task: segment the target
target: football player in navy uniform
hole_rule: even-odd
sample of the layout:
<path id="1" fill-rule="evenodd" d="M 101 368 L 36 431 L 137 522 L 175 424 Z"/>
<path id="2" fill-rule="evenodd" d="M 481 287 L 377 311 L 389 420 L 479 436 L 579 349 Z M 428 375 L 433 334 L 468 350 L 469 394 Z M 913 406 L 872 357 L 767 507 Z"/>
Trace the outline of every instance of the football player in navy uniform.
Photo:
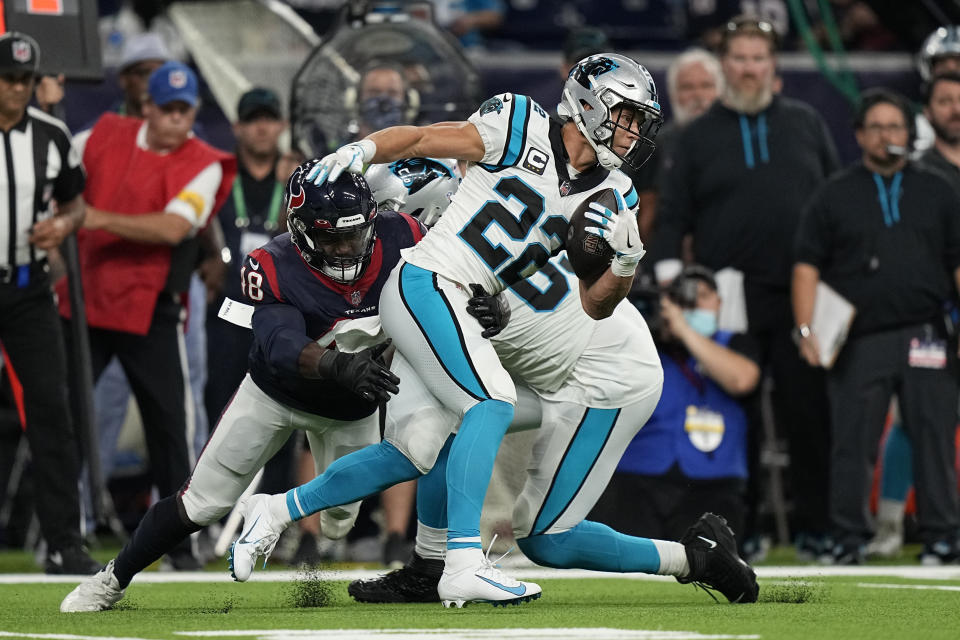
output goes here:
<path id="1" fill-rule="evenodd" d="M 61 612 L 106 610 L 121 599 L 132 577 L 192 533 L 219 520 L 230 511 L 257 471 L 277 452 L 295 428 L 306 431 L 318 473 L 339 456 L 380 441 L 378 406 L 398 390 L 399 379 L 384 365 L 383 354 L 387 346 L 377 319 L 380 293 L 393 267 L 399 262 L 401 250 L 415 245 L 426 230 L 417 220 L 403 213 L 379 211 L 364 178 L 349 173 L 319 186 L 305 179 L 315 163 L 298 166 L 286 185 L 285 197 L 289 230 L 247 256 L 241 273 L 244 297 L 253 307 L 251 324 L 255 336 L 249 359 L 250 370 L 221 417 L 190 478 L 178 494 L 162 499 L 150 508 L 129 542 L 103 570 L 81 583 L 61 602 Z M 333 538 L 345 536 L 355 520 L 360 502 L 325 510 L 321 517 L 324 535 Z"/>
<path id="2" fill-rule="evenodd" d="M 561 250 L 571 216 L 588 194 L 604 187 L 617 190 L 616 212 L 601 206 L 595 231 L 616 251 L 607 270 L 591 284 L 579 283 L 582 308 L 595 320 L 609 316 L 630 289 L 638 262 L 644 254 L 636 219 L 637 194 L 626 175 L 619 170 L 623 163 L 638 166 L 653 152 L 653 140 L 662 121 L 655 84 L 647 70 L 631 58 L 615 54 L 599 54 L 580 61 L 569 74 L 558 111 L 564 122 L 551 121 L 545 110 L 527 96 L 508 93 L 489 98 L 467 121 L 387 128 L 341 148 L 321 161 L 306 178 L 319 185 L 346 172 L 359 173 L 365 163 L 387 163 L 416 156 L 449 157 L 471 163 L 451 204 L 423 242 L 408 250 L 383 289 L 381 321 L 397 348 L 437 399 L 461 420 L 448 457 L 448 521 L 446 567 L 437 589 L 445 606 L 470 602 L 517 603 L 540 597 L 540 586 L 512 579 L 491 564 L 482 551 L 479 527 L 481 510 L 499 444 L 514 414 L 515 386 L 480 324 L 467 310 L 474 284 L 493 294 L 521 283 Z M 313 510 L 328 508 L 356 493 L 362 496 L 416 477 L 429 468 L 418 451 L 406 451 L 387 441 L 351 457 L 358 469 L 331 482 L 310 483 L 309 489 L 287 494 L 287 506 L 265 499 L 244 516 L 249 524 L 232 557 L 237 578 L 250 574 L 261 541 L 273 540 L 284 524 Z"/>

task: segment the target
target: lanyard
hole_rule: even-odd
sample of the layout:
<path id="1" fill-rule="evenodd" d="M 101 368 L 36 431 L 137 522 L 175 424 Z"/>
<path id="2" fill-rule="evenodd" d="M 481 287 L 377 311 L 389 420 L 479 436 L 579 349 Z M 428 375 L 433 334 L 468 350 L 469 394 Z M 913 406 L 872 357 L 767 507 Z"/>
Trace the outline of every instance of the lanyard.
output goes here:
<path id="1" fill-rule="evenodd" d="M 250 221 L 247 212 L 247 208 L 242 185 L 242 178 L 238 175 L 233 184 L 232 191 L 232 196 L 236 213 L 235 223 L 237 227 L 242 228 L 249 227 Z M 283 193 L 283 188 L 280 182 L 276 182 L 274 187 L 269 206 L 267 219 L 264 223 L 264 228 L 268 231 L 273 231 L 277 229 L 278 225 L 280 206 Z"/>
<path id="2" fill-rule="evenodd" d="M 888 190 L 882 177 L 878 173 L 873 173 L 873 178 L 878 190 L 878 198 L 883 212 L 885 225 L 889 227 L 900 221 L 899 200 L 900 191 L 903 175 L 898 171 L 894 176 Z"/>

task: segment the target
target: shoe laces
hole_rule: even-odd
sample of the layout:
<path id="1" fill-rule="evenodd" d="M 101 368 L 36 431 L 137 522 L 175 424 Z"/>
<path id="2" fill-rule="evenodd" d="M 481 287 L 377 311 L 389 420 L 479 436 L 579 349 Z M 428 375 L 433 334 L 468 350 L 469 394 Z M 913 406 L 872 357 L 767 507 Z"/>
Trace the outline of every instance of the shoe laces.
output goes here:
<path id="1" fill-rule="evenodd" d="M 490 554 L 498 536 L 495 533 L 481 563 L 481 567 L 475 574 L 482 575 L 495 581 L 510 587 L 519 586 L 520 582 L 505 574 L 500 569 L 499 562 L 513 551 L 514 547 L 513 545 L 504 553 L 494 560 L 490 560 Z"/>

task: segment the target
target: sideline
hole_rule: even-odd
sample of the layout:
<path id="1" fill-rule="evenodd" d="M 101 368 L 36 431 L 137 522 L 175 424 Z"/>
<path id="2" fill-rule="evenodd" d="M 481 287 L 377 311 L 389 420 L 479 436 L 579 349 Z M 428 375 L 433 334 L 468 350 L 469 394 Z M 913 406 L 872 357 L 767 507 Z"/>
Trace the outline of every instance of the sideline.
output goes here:
<path id="1" fill-rule="evenodd" d="M 926 580 L 960 580 L 960 566 L 925 567 L 920 565 L 830 566 L 764 566 L 755 568 L 759 579 L 780 578 L 864 577 L 889 577 Z M 536 579 L 629 579 L 659 581 L 672 581 L 673 577 L 642 574 L 628 574 L 571 569 L 558 569 L 512 566 L 509 570 L 519 578 Z M 201 571 L 197 572 L 143 572 L 134 577 L 133 583 L 221 583 L 233 581 L 226 567 L 222 572 Z M 0 574 L 0 584 L 22 584 L 79 583 L 81 576 L 30 574 Z M 370 579 L 387 572 L 387 570 L 326 570 L 320 566 L 318 575 L 327 580 L 345 580 Z M 255 572 L 251 578 L 252 582 L 288 582 L 304 577 L 304 573 L 292 570 Z"/>

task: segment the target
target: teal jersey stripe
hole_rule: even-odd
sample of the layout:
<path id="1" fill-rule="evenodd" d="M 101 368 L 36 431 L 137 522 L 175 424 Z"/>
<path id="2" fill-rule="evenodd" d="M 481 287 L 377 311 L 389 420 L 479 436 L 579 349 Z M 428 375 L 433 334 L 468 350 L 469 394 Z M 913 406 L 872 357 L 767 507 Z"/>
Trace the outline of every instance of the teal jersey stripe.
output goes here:
<path id="1" fill-rule="evenodd" d="M 578 493 L 606 443 L 619 414 L 620 409 L 604 409 L 588 408 L 560 463 L 552 485 L 536 519 L 530 535 L 541 534 L 554 524 Z"/>

